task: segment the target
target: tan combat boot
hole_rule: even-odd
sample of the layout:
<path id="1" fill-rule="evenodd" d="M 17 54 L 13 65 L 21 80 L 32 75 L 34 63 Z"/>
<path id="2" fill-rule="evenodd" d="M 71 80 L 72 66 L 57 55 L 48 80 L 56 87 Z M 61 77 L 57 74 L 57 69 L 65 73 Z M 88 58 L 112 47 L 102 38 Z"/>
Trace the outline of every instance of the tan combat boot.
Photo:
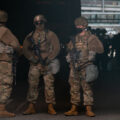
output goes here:
<path id="1" fill-rule="evenodd" d="M 69 111 L 64 113 L 64 115 L 69 116 L 74 116 L 78 115 L 77 106 L 76 105 L 72 105 L 71 109 Z"/>
<path id="2" fill-rule="evenodd" d="M 36 113 L 35 106 L 33 103 L 29 103 L 28 108 L 22 113 L 25 115 L 35 114 Z"/>
<path id="3" fill-rule="evenodd" d="M 5 104 L 0 104 L 0 117 L 13 117 L 17 116 L 13 113 L 8 112 L 5 108 Z"/>
<path id="4" fill-rule="evenodd" d="M 90 117 L 94 117 L 95 115 L 95 114 L 92 110 L 92 106 L 86 106 L 86 115 Z"/>
<path id="5" fill-rule="evenodd" d="M 56 112 L 53 106 L 53 104 L 48 104 L 48 113 L 52 115 L 56 115 Z"/>

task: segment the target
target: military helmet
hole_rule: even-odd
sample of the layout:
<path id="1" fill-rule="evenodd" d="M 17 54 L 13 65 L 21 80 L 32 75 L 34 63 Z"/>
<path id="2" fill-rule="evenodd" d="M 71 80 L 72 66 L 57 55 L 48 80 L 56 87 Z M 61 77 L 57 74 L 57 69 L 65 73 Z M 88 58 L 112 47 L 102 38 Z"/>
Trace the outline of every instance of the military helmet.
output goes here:
<path id="1" fill-rule="evenodd" d="M 46 18 L 42 15 L 40 14 L 36 15 L 34 18 L 34 22 L 38 21 L 42 21 L 47 22 Z"/>
<path id="2" fill-rule="evenodd" d="M 89 26 L 88 25 L 88 20 L 84 17 L 81 16 L 81 17 L 76 18 L 74 22 L 75 26 L 77 26 L 81 25 L 85 27 Z"/>
<path id="3" fill-rule="evenodd" d="M 6 23 L 8 19 L 8 15 L 5 11 L 1 10 L 0 11 L 0 22 L 5 23 Z"/>

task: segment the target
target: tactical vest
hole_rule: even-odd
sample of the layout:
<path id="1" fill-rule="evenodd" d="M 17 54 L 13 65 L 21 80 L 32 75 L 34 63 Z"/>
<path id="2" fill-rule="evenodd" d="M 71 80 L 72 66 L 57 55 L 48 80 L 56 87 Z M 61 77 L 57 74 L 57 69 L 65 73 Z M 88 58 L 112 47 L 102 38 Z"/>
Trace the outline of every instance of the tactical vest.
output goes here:
<path id="1" fill-rule="evenodd" d="M 80 63 L 83 63 L 88 62 L 89 51 L 88 46 L 88 42 L 89 36 L 90 35 L 86 34 L 83 36 L 76 35 L 75 38 L 75 46 L 76 50 L 80 52 Z M 79 44 L 79 45 L 78 46 L 78 44 Z"/>
<path id="2" fill-rule="evenodd" d="M 38 45 L 41 52 L 42 53 L 49 53 L 51 50 L 52 49 L 49 41 L 47 38 L 48 38 L 47 35 L 47 31 L 42 31 L 44 32 L 34 32 L 32 37 L 33 37 L 35 44 Z"/>

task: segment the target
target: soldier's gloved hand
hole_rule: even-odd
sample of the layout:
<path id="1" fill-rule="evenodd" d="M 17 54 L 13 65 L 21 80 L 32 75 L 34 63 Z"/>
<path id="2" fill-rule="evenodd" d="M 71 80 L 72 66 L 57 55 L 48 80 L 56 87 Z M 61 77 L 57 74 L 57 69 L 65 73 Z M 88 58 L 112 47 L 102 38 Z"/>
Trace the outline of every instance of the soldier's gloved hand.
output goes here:
<path id="1" fill-rule="evenodd" d="M 90 61 L 94 61 L 95 60 L 96 52 L 92 51 L 89 51 L 89 55 L 88 60 Z"/>
<path id="2" fill-rule="evenodd" d="M 32 56 L 28 59 L 35 64 L 39 63 L 38 62 L 38 57 L 37 56 L 35 57 Z"/>
<path id="3" fill-rule="evenodd" d="M 69 64 L 71 60 L 71 59 L 70 55 L 69 53 L 66 57 L 66 60 Z"/>
<path id="4" fill-rule="evenodd" d="M 39 69 L 43 70 L 44 68 L 45 67 L 41 64 L 38 64 Z"/>
<path id="5" fill-rule="evenodd" d="M 5 48 L 5 53 L 11 54 L 9 53 L 13 54 L 14 51 L 12 47 L 7 45 Z"/>
<path id="6" fill-rule="evenodd" d="M 81 42 L 79 42 L 75 44 L 77 50 L 80 51 L 83 46 Z"/>

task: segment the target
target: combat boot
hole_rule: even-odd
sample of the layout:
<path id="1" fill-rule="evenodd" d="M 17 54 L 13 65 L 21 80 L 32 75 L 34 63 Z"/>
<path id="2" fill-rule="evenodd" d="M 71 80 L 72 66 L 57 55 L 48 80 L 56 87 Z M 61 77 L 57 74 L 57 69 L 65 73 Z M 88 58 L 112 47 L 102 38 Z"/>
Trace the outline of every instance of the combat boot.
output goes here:
<path id="1" fill-rule="evenodd" d="M 48 113 L 52 115 L 56 115 L 56 112 L 53 106 L 53 104 L 48 104 Z"/>
<path id="2" fill-rule="evenodd" d="M 8 112 L 5 108 L 5 104 L 0 104 L 0 117 L 13 117 L 17 116 L 13 113 Z"/>
<path id="3" fill-rule="evenodd" d="M 78 115 L 77 106 L 76 105 L 72 105 L 71 109 L 69 111 L 64 113 L 64 115 L 69 116 L 74 116 Z"/>
<path id="4" fill-rule="evenodd" d="M 95 114 L 92 110 L 92 106 L 86 106 L 86 115 L 90 117 L 94 117 L 95 115 Z"/>
<path id="5" fill-rule="evenodd" d="M 33 103 L 29 103 L 28 108 L 22 113 L 25 115 L 35 114 L 36 113 L 35 106 Z"/>

